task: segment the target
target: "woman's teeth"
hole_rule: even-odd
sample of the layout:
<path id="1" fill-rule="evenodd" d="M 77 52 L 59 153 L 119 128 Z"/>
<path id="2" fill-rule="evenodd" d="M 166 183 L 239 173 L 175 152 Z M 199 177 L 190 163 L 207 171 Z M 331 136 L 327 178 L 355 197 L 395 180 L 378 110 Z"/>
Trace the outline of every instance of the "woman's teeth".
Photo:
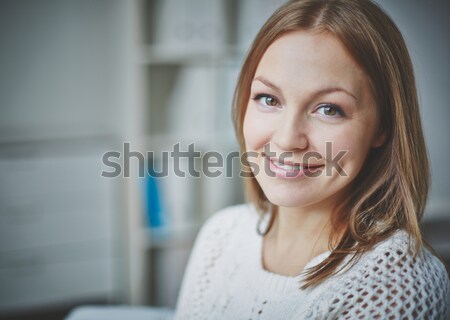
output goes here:
<path id="1" fill-rule="evenodd" d="M 300 171 L 304 169 L 304 167 L 299 165 L 292 165 L 281 163 L 277 161 L 274 160 L 272 161 L 274 165 L 284 170 L 289 171 Z"/>

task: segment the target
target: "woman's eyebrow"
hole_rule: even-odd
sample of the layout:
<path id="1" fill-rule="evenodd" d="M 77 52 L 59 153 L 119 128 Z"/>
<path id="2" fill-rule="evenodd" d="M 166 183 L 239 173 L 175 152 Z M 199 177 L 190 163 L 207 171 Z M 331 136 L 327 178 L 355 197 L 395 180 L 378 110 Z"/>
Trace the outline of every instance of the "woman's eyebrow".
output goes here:
<path id="1" fill-rule="evenodd" d="M 329 87 L 331 88 L 326 88 L 318 91 L 314 94 L 317 96 L 319 96 L 335 92 L 342 92 L 350 96 L 355 100 L 358 100 L 355 95 L 348 91 L 340 87 Z"/>
<path id="2" fill-rule="evenodd" d="M 265 85 L 277 91 L 281 92 L 281 89 L 277 86 L 262 76 L 258 76 L 253 79 L 253 82 L 258 81 L 259 81 Z"/>
<path id="3" fill-rule="evenodd" d="M 358 100 L 355 95 L 350 92 L 349 91 L 339 87 L 332 87 L 323 89 L 320 90 L 315 92 L 313 96 L 320 96 L 331 93 L 336 92 L 341 92 L 346 93 L 346 94 L 351 96 L 353 99 Z M 279 92 L 283 91 L 276 85 L 271 82 L 267 79 L 262 76 L 258 76 L 253 79 L 253 81 L 258 81 L 271 88 Z"/>

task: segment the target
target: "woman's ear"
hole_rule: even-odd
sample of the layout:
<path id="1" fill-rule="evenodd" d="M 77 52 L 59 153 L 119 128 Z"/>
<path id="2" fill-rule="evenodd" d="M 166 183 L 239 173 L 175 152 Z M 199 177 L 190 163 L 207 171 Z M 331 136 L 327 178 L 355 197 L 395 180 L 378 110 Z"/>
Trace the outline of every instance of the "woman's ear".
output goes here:
<path id="1" fill-rule="evenodd" d="M 380 130 L 374 137 L 372 142 L 371 147 L 376 148 L 381 147 L 386 141 L 386 136 L 387 138 L 386 131 L 384 130 Z"/>

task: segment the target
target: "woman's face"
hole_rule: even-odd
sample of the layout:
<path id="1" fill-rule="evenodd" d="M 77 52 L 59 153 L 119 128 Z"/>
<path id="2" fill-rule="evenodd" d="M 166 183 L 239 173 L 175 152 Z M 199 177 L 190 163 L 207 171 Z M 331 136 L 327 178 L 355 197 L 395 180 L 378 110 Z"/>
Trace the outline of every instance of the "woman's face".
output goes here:
<path id="1" fill-rule="evenodd" d="M 284 207 L 301 207 L 331 205 L 345 195 L 345 189 L 362 168 L 369 150 L 382 144 L 384 138 L 375 134 L 377 119 L 376 107 L 365 74 L 353 60 L 339 40 L 329 34 L 309 31 L 295 31 L 283 35 L 268 47 L 257 68 L 251 87 L 250 97 L 245 114 L 243 130 L 248 158 L 257 180 L 269 200 L 276 205 Z"/>

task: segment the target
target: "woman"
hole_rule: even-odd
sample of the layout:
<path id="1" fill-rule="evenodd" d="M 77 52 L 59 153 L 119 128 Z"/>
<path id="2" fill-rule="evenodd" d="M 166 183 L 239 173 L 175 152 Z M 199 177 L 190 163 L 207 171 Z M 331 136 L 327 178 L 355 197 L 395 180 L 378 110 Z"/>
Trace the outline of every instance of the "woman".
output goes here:
<path id="1" fill-rule="evenodd" d="M 260 30 L 243 65 L 236 88 L 234 103 L 234 121 L 242 152 L 248 154 L 245 169 L 247 194 L 251 203 L 222 210 L 207 221 L 198 235 L 184 278 L 177 306 L 176 319 L 445 319 L 449 316 L 450 284 L 443 264 L 424 246 L 419 226 L 426 202 L 429 183 L 428 159 L 422 131 L 412 65 L 403 38 L 395 25 L 382 10 L 369 0 L 292 0 L 278 9 Z"/>

